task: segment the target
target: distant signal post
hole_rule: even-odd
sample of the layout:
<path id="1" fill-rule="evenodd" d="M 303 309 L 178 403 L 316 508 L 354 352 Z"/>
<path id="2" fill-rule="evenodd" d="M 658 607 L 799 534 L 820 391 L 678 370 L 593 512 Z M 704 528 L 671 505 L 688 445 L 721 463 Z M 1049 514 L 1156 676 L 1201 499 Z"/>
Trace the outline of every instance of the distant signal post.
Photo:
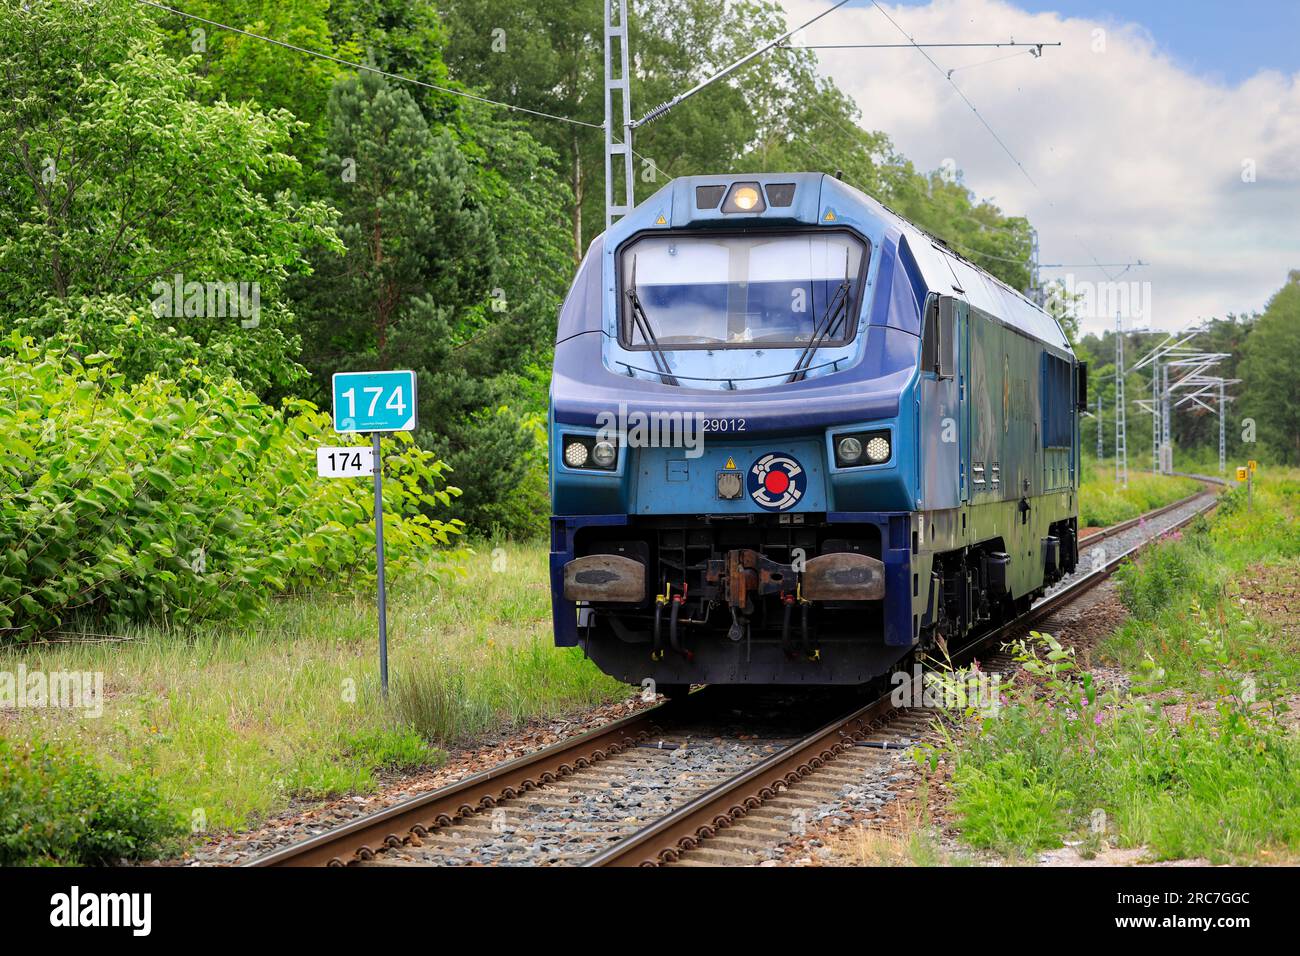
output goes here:
<path id="1" fill-rule="evenodd" d="M 388 690 L 385 565 L 383 520 L 381 435 L 386 432 L 413 431 L 416 427 L 416 378 L 413 370 L 334 373 L 332 380 L 333 419 L 335 431 L 341 434 L 370 433 L 372 440 L 371 455 L 365 455 L 357 448 L 318 448 L 318 474 L 329 477 L 345 477 L 373 475 L 377 570 L 380 677 L 382 694 L 387 698 Z"/>

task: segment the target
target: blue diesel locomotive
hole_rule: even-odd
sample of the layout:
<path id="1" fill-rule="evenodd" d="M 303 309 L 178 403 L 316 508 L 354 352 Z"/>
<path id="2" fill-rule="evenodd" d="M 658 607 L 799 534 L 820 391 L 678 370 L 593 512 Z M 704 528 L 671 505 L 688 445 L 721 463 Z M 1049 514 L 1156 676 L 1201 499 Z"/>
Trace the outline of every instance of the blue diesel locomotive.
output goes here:
<path id="1" fill-rule="evenodd" d="M 603 671 L 632 684 L 649 678 L 670 695 L 694 683 L 859 684 L 888 672 L 940 639 L 954 647 L 974 632 L 1017 615 L 1077 562 L 1078 411 L 1086 406 L 1086 374 L 1054 317 L 863 193 L 828 175 L 802 174 L 680 177 L 664 187 L 592 243 L 559 316 L 550 404 L 551 580 L 555 642 L 580 646 Z"/>

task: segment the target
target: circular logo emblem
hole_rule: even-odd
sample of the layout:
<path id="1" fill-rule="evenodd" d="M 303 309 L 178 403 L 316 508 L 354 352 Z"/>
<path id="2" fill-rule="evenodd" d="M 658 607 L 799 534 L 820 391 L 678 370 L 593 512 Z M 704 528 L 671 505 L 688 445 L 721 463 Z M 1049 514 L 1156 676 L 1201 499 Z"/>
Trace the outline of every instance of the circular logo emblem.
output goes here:
<path id="1" fill-rule="evenodd" d="M 755 462 L 747 473 L 747 489 L 751 499 L 764 509 L 772 511 L 784 511 L 798 503 L 805 493 L 807 481 L 806 473 L 796 459 L 787 454 L 778 452 L 764 455 Z"/>

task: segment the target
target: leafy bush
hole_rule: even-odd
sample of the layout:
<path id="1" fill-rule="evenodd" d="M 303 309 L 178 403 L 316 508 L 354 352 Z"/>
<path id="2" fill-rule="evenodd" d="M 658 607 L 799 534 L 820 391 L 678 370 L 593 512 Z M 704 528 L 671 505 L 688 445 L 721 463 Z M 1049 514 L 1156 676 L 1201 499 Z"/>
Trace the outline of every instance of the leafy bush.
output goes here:
<path id="1" fill-rule="evenodd" d="M 173 379 L 149 375 L 130 385 L 109 352 L 82 355 L 68 344 L 41 347 L 12 333 L 0 351 L 0 636 L 26 640 L 77 614 L 93 613 L 111 625 L 148 620 L 186 624 L 206 618 L 250 616 L 274 593 L 368 566 L 373 560 L 373 501 L 370 483 L 316 478 L 314 447 L 337 440 L 328 418 L 307 402 L 290 400 L 279 410 L 267 406 L 231 377 L 211 375 L 192 361 L 181 362 Z M 457 490 L 444 486 L 445 465 L 408 441 L 385 456 L 386 545 L 395 571 L 428 557 L 460 531 L 460 521 L 432 519 L 422 511 L 449 504 Z"/>
<path id="2" fill-rule="evenodd" d="M 167 841 L 180 835 L 179 819 L 166 810 L 147 777 L 140 775 L 108 775 L 78 753 L 44 743 L 15 744 L 0 736 L 0 866 L 45 864 L 82 865 L 112 864 L 122 859 L 141 859 L 157 855 Z"/>

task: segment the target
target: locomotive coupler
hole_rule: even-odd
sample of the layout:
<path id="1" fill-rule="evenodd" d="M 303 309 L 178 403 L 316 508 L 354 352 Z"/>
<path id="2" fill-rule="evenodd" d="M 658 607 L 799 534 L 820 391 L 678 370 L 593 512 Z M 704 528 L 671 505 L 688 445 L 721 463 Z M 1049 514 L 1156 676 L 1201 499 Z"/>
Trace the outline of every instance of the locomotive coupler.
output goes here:
<path id="1" fill-rule="evenodd" d="M 810 646 L 809 609 L 811 602 L 803 597 L 802 582 L 796 588 L 796 600 L 800 607 L 801 645 L 806 659 L 810 661 L 820 661 L 820 649 Z"/>
<path id="2" fill-rule="evenodd" d="M 792 658 L 796 655 L 790 639 L 792 612 L 796 602 L 795 595 L 789 592 L 783 592 L 781 596 L 782 606 L 782 624 L 781 639 L 782 649 L 788 658 Z"/>
<path id="3" fill-rule="evenodd" d="M 773 561 L 757 551 L 750 549 L 737 549 L 727 552 L 722 559 L 709 560 L 705 574 L 706 581 L 717 588 L 719 596 L 732 608 L 746 614 L 752 613 L 754 606 L 753 595 L 781 594 L 798 577 L 792 566 Z"/>

